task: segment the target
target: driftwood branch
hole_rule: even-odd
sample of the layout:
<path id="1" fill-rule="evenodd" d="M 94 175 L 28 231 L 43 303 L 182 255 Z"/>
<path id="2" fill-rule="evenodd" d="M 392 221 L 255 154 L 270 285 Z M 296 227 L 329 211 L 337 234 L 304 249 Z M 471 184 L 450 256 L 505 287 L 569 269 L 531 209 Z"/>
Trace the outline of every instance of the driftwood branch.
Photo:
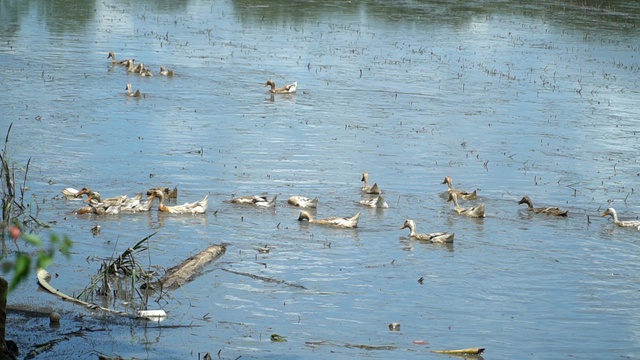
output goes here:
<path id="1" fill-rule="evenodd" d="M 156 283 L 150 285 L 154 288 L 161 288 L 165 290 L 170 290 L 175 289 L 192 280 L 196 277 L 201 274 L 202 270 L 205 266 L 221 257 L 226 251 L 226 246 L 222 245 L 214 245 L 209 247 L 197 254 L 188 258 L 179 264 L 167 270 L 167 273 Z"/>
<path id="2" fill-rule="evenodd" d="M 51 277 L 47 271 L 43 269 L 39 269 L 37 272 L 37 276 L 39 285 L 46 290 L 64 300 L 84 306 L 91 310 L 99 310 L 113 314 L 136 319 L 141 318 L 140 316 L 129 314 L 124 312 L 103 307 L 96 304 L 89 303 L 75 298 L 65 294 L 59 291 L 50 285 L 49 281 Z"/>

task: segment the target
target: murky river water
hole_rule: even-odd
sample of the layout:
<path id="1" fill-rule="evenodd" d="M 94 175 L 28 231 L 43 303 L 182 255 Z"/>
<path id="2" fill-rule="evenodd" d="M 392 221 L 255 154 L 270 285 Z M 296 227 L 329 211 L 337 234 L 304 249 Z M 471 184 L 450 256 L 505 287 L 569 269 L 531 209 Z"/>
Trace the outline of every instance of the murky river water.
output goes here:
<path id="1" fill-rule="evenodd" d="M 115 357 L 194 359 L 207 352 L 224 358 L 444 358 L 428 350 L 485 346 L 485 359 L 638 358 L 640 353 L 639 231 L 615 227 L 610 219 L 597 216 L 612 205 L 624 219 L 640 216 L 638 152 L 640 7 L 634 2 L 505 2 L 255 1 L 48 2 L 32 0 L 0 3 L 0 101 L 2 133 L 13 123 L 10 140 L 11 158 L 22 165 L 31 157 L 28 185 L 41 219 L 75 240 L 71 262 L 59 257 L 49 271 L 60 275 L 52 284 L 68 294 L 79 294 L 105 258 L 120 253 L 154 231 L 147 263 L 167 268 L 215 243 L 228 243 L 227 253 L 200 277 L 149 307 L 165 309 L 169 315 L 160 328 L 113 317 L 98 321 L 77 318 L 88 311 L 35 290 L 34 280 L 11 295 L 9 303 L 59 309 L 64 314 L 61 329 L 48 331 L 47 318 L 28 321 L 34 334 L 16 339 L 23 350 L 83 326 L 103 329 L 63 343 L 37 358 L 92 358 L 92 350 Z M 89 186 L 107 196 L 138 193 L 153 186 L 179 186 L 179 204 L 210 195 L 209 211 L 203 216 L 165 216 L 157 213 L 96 217 L 70 215 L 81 203 L 60 199 L 61 188 Z M 320 198 L 318 218 L 363 212 L 358 230 L 330 229 L 296 221 L 299 211 L 285 204 L 290 194 Z M 458 216 L 442 197 L 444 176 L 451 175 L 455 188 L 477 189 L 488 216 L 479 221 Z M 413 242 L 400 227 L 406 218 L 415 219 L 421 232 L 448 231 L 457 234 L 452 247 Z M 363 170 L 382 187 L 389 209 L 371 210 L 358 205 Z M 227 202 L 233 195 L 279 194 L 276 209 L 241 208 Z M 110 50 L 120 59 L 132 57 L 155 69 L 154 77 L 132 76 L 106 59 Z M 528 194 L 536 206 L 553 205 L 569 209 L 569 218 L 534 216 L 516 202 Z M 298 94 L 271 97 L 263 85 L 268 78 L 280 85 L 298 81 Z M 302 289 L 225 272 L 221 268 L 282 280 L 306 287 Z M 146 96 L 138 100 L 124 95 L 127 82 Z M 157 75 L 160 64 L 176 70 L 173 79 Z M 287 337 L 287 343 L 270 342 L 273 333 Z M 94 239 L 89 229 L 99 224 L 103 231 Z M 401 331 L 388 331 L 391 322 L 401 323 Z M 267 255 L 255 250 L 265 244 L 272 248 Z M 9 326 L 9 339 L 20 325 Z"/>

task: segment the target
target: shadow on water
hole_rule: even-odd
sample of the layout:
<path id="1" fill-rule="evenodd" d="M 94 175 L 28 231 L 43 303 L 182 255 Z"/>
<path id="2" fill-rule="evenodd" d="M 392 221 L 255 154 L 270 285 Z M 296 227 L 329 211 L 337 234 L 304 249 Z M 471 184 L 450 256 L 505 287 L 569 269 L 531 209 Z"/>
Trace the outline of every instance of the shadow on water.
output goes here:
<path id="1" fill-rule="evenodd" d="M 54 3 L 36 0 L 29 0 L 27 1 L 6 1 L 1 4 L 0 17 L 2 19 L 3 35 L 11 37 L 10 35 L 20 32 L 22 24 L 27 17 L 35 16 L 35 21 L 45 23 L 47 31 L 54 33 L 74 33 L 79 34 L 86 33 L 95 22 L 95 15 L 96 1 L 63 1 Z"/>
<path id="2" fill-rule="evenodd" d="M 266 21 L 275 22 L 280 26 L 285 26 L 290 23 L 301 24 L 311 21 L 329 21 L 337 15 L 365 16 L 360 21 L 374 18 L 378 21 L 387 21 L 402 26 L 412 26 L 466 28 L 474 18 L 498 16 L 507 18 L 514 15 L 521 15 L 535 19 L 542 18 L 561 28 L 580 30 L 593 30 L 601 27 L 607 29 L 634 29 L 640 21 L 640 14 L 636 5 L 628 1 L 576 1 L 572 0 L 560 1 L 544 1 L 535 3 L 516 1 L 497 1 L 489 4 L 485 1 L 397 1 L 391 2 L 385 1 L 343 2 L 304 0 L 291 2 L 282 0 L 271 1 L 236 0 L 231 3 L 240 22 L 259 23 Z"/>

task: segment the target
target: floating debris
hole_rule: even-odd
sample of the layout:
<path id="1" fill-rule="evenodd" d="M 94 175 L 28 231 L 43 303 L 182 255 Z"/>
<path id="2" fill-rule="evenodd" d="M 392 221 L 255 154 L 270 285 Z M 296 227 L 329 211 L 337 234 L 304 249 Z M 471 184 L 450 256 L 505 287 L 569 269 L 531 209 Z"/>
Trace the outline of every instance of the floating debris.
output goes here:
<path id="1" fill-rule="evenodd" d="M 59 324 L 61 319 L 61 315 L 57 312 L 55 311 L 53 311 L 49 314 L 50 324 Z"/>
<path id="2" fill-rule="evenodd" d="M 446 350 L 433 350 L 432 352 L 436 353 L 454 355 L 479 355 L 483 353 L 485 349 L 486 348 L 465 348 L 467 349 Z"/>
<path id="3" fill-rule="evenodd" d="M 286 338 L 280 335 L 276 334 L 272 334 L 270 337 L 271 341 L 274 342 L 285 342 L 287 341 Z"/>

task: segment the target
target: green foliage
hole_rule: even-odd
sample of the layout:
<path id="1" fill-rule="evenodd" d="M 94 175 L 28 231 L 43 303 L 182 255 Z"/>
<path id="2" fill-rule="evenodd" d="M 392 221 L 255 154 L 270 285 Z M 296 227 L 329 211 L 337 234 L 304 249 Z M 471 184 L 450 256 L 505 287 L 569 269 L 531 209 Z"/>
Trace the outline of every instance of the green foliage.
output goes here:
<path id="1" fill-rule="evenodd" d="M 9 137 L 12 126 L 10 123 L 5 139 L 4 146 L 0 152 L 0 199 L 2 212 L 0 222 L 0 242 L 2 246 L 2 253 L 0 257 L 0 266 L 5 274 L 13 271 L 13 276 L 9 285 L 9 291 L 13 290 L 21 283 L 27 279 L 31 271 L 36 271 L 40 268 L 46 268 L 52 264 L 55 254 L 58 250 L 68 258 L 72 244 L 71 240 L 65 236 L 61 240 L 56 234 L 51 234 L 47 248 L 40 237 L 31 232 L 36 228 L 48 228 L 49 226 L 43 223 L 30 213 L 34 207 L 33 204 L 25 204 L 25 191 L 30 159 L 25 166 L 20 166 L 9 160 Z M 7 260 L 7 252 L 6 239 L 12 239 L 18 249 L 18 240 L 23 240 L 26 244 L 37 248 L 36 252 L 31 254 L 19 251 L 15 252 L 15 261 Z M 22 186 L 15 186 L 20 179 L 16 179 L 16 173 L 22 173 Z M 29 229 L 26 233 L 22 230 Z"/>
<path id="2" fill-rule="evenodd" d="M 29 273 L 31 266 L 31 257 L 23 252 L 18 252 L 16 256 L 16 261 L 14 267 L 13 265 L 14 270 L 14 274 L 13 278 L 9 284 L 9 292 L 16 288 L 19 283 L 26 279 Z"/>
<path id="3" fill-rule="evenodd" d="M 14 261 L 5 260 L 2 265 L 2 270 L 4 273 L 13 272 L 13 277 L 9 284 L 9 290 L 10 292 L 27 279 L 31 271 L 36 271 L 41 268 L 46 268 L 52 264 L 56 251 L 61 252 L 66 258 L 70 258 L 70 250 L 72 246 L 72 241 L 66 236 L 61 239 L 56 234 L 51 234 L 49 243 L 47 248 L 43 248 L 43 243 L 39 236 L 32 234 L 25 234 L 20 237 L 28 244 L 38 247 L 36 254 L 32 255 L 18 251 Z"/>

